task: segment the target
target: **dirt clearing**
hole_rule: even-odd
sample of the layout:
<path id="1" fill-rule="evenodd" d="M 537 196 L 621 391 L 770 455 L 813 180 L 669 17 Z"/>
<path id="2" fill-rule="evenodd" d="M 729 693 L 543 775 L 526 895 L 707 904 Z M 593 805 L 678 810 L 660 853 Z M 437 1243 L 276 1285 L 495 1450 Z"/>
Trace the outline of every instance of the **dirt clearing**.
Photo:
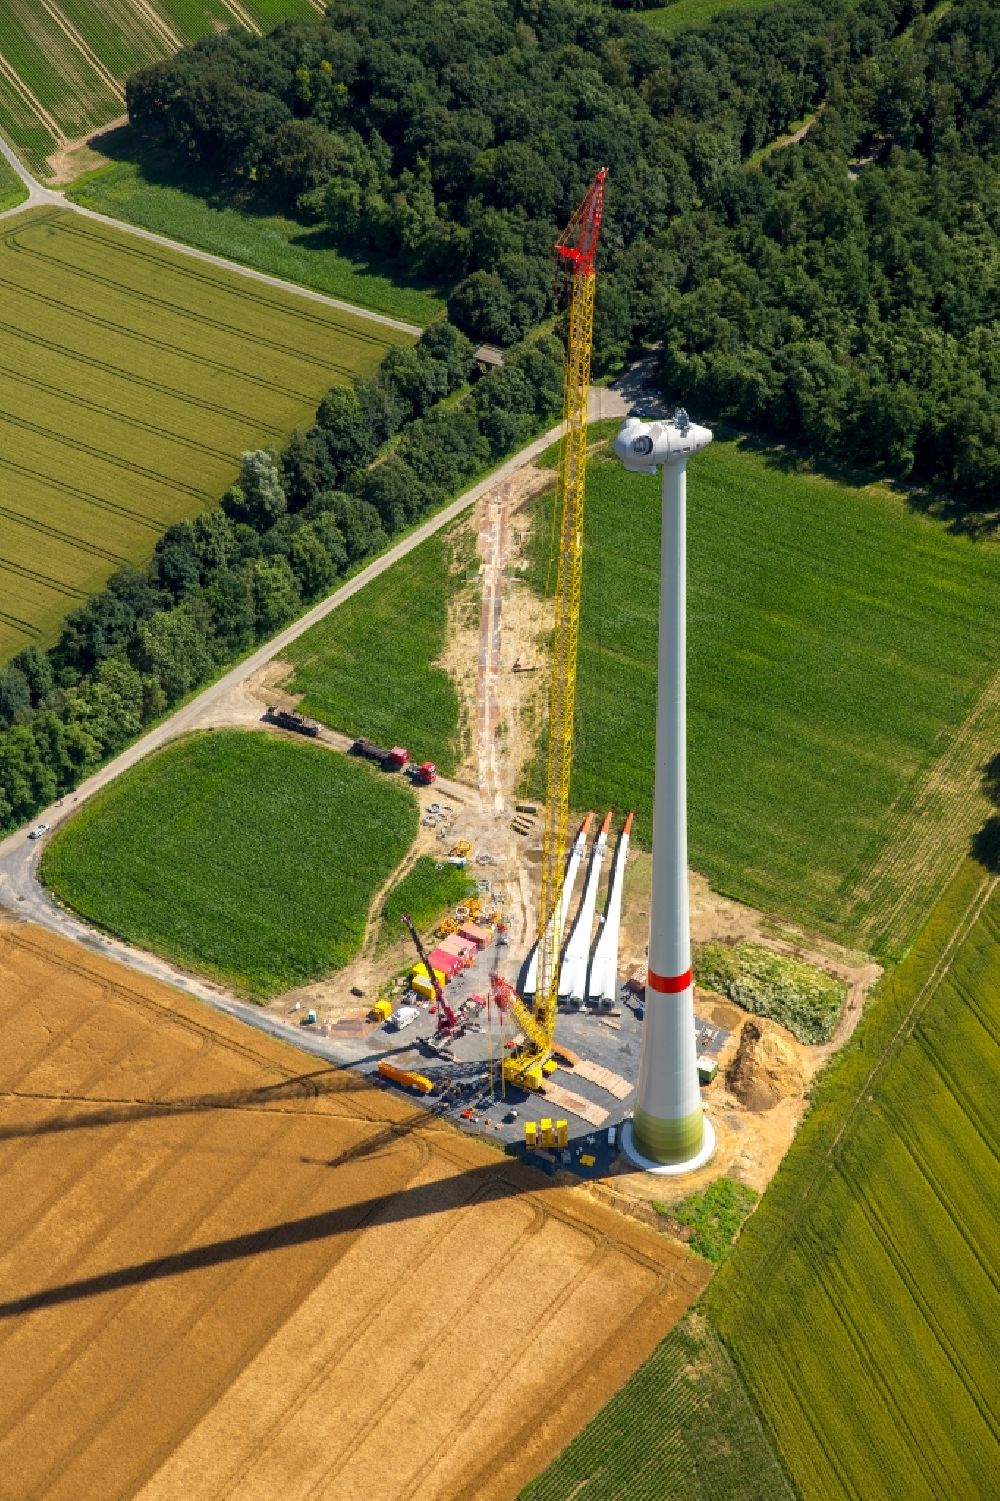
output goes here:
<path id="1" fill-rule="evenodd" d="M 381 1501 L 512 1497 L 621 1384 L 704 1286 L 708 1269 L 667 1240 L 606 1210 L 581 1191 L 559 1187 L 348 1073 L 330 1068 L 35 927 L 0 923 L 0 1167 L 4 1208 L 0 1238 L 0 1497 L 7 1501 L 95 1498 Z"/>

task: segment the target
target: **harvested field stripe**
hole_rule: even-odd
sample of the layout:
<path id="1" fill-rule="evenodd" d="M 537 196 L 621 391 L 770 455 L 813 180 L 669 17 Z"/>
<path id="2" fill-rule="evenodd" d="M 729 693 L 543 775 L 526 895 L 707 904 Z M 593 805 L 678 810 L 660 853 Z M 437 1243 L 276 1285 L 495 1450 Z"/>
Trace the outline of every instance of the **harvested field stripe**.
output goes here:
<path id="1" fill-rule="evenodd" d="M 125 95 L 120 83 L 106 67 L 79 32 L 62 12 L 48 0 L 38 0 L 42 7 L 69 40 L 108 87 L 110 91 L 124 103 Z"/>
<path id="2" fill-rule="evenodd" d="M 0 73 L 23 102 L 44 126 L 59 140 L 64 138 L 61 128 L 51 114 L 46 110 L 37 97 L 28 87 L 5 57 L 0 52 Z"/>
<path id="3" fill-rule="evenodd" d="M 0 515 L 41 534 L 67 543 L 85 552 L 117 564 L 127 562 L 125 558 L 109 549 L 102 547 L 74 534 L 65 532 L 51 525 L 7 507 L 0 505 Z"/>
<path id="4" fill-rule="evenodd" d="M 166 20 L 149 0 L 134 0 L 136 7 L 145 16 L 153 30 L 157 33 L 165 44 L 169 53 L 179 52 L 184 44 L 182 39 L 172 28 Z"/>
<path id="5" fill-rule="evenodd" d="M 237 0 L 221 0 L 222 4 L 238 23 L 254 35 L 261 35 L 261 29 Z"/>

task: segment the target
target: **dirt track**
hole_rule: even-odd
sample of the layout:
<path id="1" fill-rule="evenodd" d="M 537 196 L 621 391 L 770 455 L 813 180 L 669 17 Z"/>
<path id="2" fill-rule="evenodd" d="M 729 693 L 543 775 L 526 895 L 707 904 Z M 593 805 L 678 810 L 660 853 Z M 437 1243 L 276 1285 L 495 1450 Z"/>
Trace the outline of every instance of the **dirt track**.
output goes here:
<path id="1" fill-rule="evenodd" d="M 223 1498 L 450 1501 L 511 1497 L 618 1386 L 704 1285 L 706 1269 L 675 1245 L 502 1157 L 348 1073 L 336 1071 L 33 926 L 0 924 L 0 1164 L 4 1209 L 0 1234 L 0 1496 L 4 1501 Z"/>

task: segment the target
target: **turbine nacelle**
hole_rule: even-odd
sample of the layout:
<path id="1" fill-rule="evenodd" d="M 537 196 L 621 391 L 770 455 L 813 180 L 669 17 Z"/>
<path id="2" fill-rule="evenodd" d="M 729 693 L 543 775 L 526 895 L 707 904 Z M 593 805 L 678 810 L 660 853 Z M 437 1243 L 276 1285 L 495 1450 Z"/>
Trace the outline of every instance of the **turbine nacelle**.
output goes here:
<path id="1" fill-rule="evenodd" d="M 658 467 L 668 463 L 686 462 L 692 454 L 706 447 L 712 440 L 712 432 L 705 427 L 692 423 L 683 409 L 679 407 L 670 420 L 645 421 L 637 417 L 630 417 L 625 420 L 614 442 L 615 453 L 628 471 L 642 473 L 655 473 Z"/>

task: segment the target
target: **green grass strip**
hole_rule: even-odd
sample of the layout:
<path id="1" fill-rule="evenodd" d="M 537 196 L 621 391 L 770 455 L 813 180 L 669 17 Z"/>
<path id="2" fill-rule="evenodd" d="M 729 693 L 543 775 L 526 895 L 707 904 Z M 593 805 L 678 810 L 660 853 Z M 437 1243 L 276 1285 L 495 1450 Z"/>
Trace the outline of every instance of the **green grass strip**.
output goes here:
<path id="1" fill-rule="evenodd" d="M 379 936 L 379 947 L 387 947 L 406 933 L 400 922 L 403 913 L 410 915 L 419 932 L 425 933 L 450 910 L 476 892 L 475 883 L 466 869 L 441 863 L 434 856 L 420 856 L 412 868 L 390 892 L 383 909 L 383 918 Z M 447 851 L 443 847 L 442 858 Z"/>
<path id="2" fill-rule="evenodd" d="M 295 673 L 286 685 L 291 692 L 304 694 L 302 711 L 352 736 L 363 735 L 381 745 L 406 745 L 415 761 L 434 761 L 441 773 L 451 775 L 459 759 L 459 697 L 453 680 L 443 668 L 432 665 L 445 647 L 449 595 L 462 581 L 453 570 L 454 544 L 445 534 L 431 537 L 286 648 L 284 658 L 295 665 Z M 474 658 L 468 670 L 477 670 Z"/>
<path id="3" fill-rule="evenodd" d="M 27 197 L 27 190 L 21 180 L 4 158 L 0 157 L 0 213 L 21 204 Z"/>
<path id="4" fill-rule="evenodd" d="M 444 299 L 421 285 L 407 282 L 401 268 L 386 268 L 337 251 L 323 226 L 309 227 L 287 217 L 246 212 L 235 203 L 212 201 L 188 188 L 173 169 L 146 155 L 136 162 L 122 160 L 79 180 L 66 194 L 74 201 L 92 209 L 368 309 L 424 327 L 444 312 Z"/>

